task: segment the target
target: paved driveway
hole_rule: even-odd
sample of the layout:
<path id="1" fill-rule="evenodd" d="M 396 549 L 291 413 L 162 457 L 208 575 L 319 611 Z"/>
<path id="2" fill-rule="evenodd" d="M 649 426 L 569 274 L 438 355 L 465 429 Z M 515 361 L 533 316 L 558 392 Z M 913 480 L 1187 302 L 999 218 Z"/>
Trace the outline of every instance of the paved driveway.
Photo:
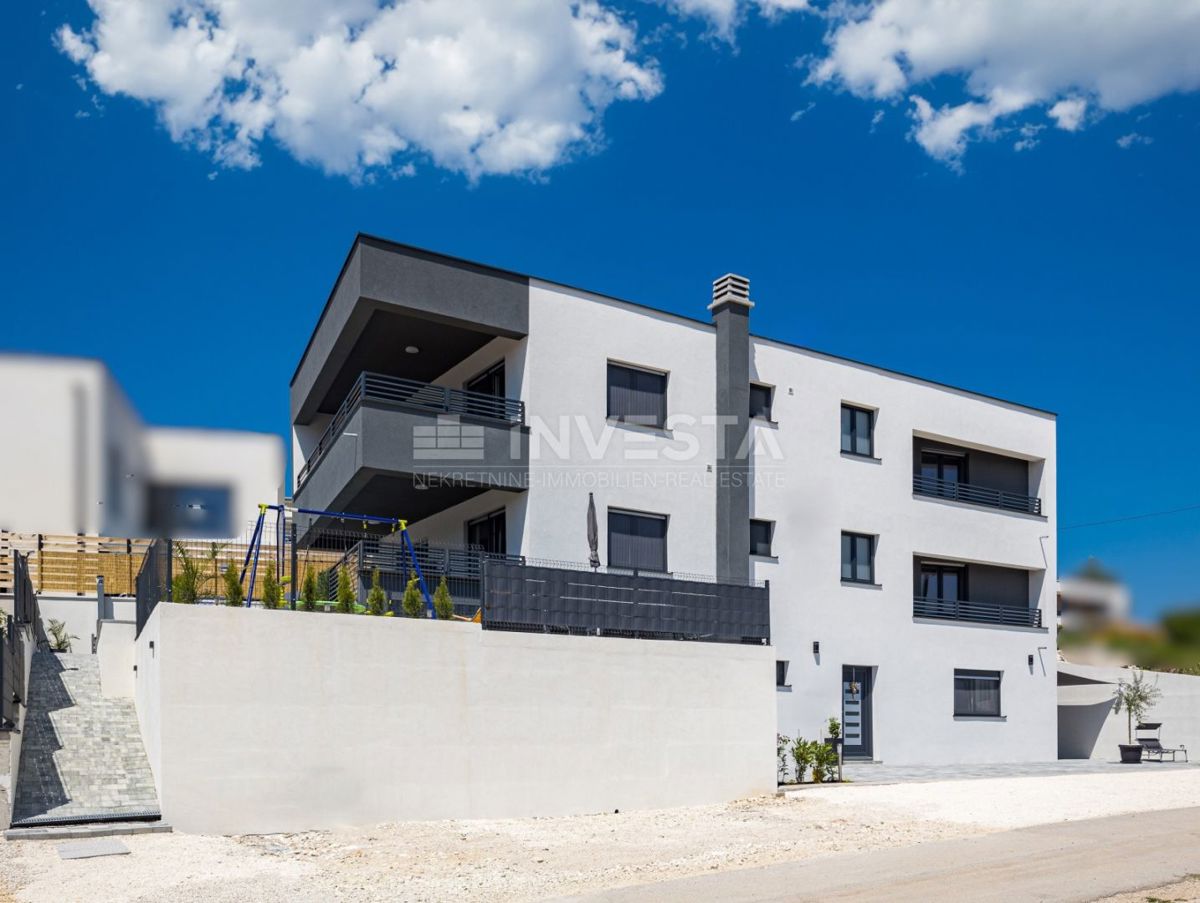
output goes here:
<path id="1" fill-rule="evenodd" d="M 931 766 L 893 766 L 877 763 L 847 763 L 844 768 L 845 779 L 858 784 L 897 783 L 996 778 L 1108 773 L 1133 774 L 1167 773 L 1190 768 L 1200 767 L 1200 763 L 1144 762 L 1139 765 L 1124 765 L 1116 761 L 1084 760 L 1059 760 L 1044 763 Z"/>
<path id="2" fill-rule="evenodd" d="M 860 853 L 839 854 L 818 859 L 629 887 L 570 899 L 621 903 L 684 900 L 694 903 L 763 903 L 767 901 L 888 901 L 892 903 L 924 903 L 935 900 L 952 900 L 956 903 L 1011 903 L 1015 901 L 1091 901 L 1126 891 L 1164 885 L 1200 871 L 1200 809 L 1191 808 L 1038 826 L 978 837 Z"/>

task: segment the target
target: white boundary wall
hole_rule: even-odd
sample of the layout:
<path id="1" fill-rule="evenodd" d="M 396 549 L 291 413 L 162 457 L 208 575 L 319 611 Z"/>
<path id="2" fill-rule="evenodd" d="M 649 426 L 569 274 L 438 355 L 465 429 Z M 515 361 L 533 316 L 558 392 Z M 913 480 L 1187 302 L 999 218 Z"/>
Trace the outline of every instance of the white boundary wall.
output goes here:
<path id="1" fill-rule="evenodd" d="M 184 831 L 230 833 L 293 831 L 399 820 L 555 815 L 708 803 L 775 791 L 775 652 L 765 647 L 494 632 L 464 623 L 160 604 L 137 641 L 135 698 L 165 820 Z"/>
<path id="2" fill-rule="evenodd" d="M 1127 742 L 1128 725 L 1126 712 L 1113 712 L 1113 695 L 1120 680 L 1131 681 L 1135 669 L 1116 667 L 1098 667 L 1060 663 L 1059 671 L 1094 683 L 1058 686 L 1059 755 L 1063 758 L 1086 758 L 1111 761 L 1119 757 L 1118 745 Z M 1164 747 L 1187 746 L 1190 761 L 1200 761 L 1200 676 L 1148 671 L 1143 672 L 1145 681 L 1161 690 L 1161 698 L 1146 716 L 1146 721 L 1162 723 L 1161 738 Z"/>

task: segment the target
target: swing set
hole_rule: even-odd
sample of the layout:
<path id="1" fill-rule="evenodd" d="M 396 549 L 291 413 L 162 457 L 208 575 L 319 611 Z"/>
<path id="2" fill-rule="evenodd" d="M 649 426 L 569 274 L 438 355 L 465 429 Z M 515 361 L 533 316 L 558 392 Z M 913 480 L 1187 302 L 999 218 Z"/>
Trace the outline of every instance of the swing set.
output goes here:
<path id="1" fill-rule="evenodd" d="M 371 525 L 377 524 L 391 527 L 393 534 L 399 533 L 417 579 L 429 619 L 437 619 L 436 611 L 407 528 L 407 521 L 402 519 L 287 506 L 280 504 L 260 504 L 258 516 L 241 570 L 240 579 L 243 583 L 249 570 L 251 592 L 247 592 L 246 607 L 251 605 L 250 596 L 255 582 L 265 528 L 267 511 L 276 511 L 276 574 L 283 574 L 284 525 L 286 512 L 361 522 L 364 530 Z"/>

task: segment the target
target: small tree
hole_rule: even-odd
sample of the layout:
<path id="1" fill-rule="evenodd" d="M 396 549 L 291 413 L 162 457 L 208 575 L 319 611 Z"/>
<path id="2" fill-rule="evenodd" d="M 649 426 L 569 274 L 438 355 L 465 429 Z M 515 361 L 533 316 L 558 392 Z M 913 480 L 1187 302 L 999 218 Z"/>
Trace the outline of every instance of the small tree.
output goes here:
<path id="1" fill-rule="evenodd" d="M 224 573 L 224 583 L 225 605 L 232 607 L 240 606 L 244 600 L 244 594 L 239 575 L 234 565 L 231 561 L 226 567 Z"/>
<path id="2" fill-rule="evenodd" d="M 792 747 L 792 755 L 795 762 L 797 783 L 803 783 L 805 773 L 809 767 L 814 765 L 815 751 L 815 744 L 804 739 L 797 737 Z M 813 779 L 816 779 L 815 770 Z"/>
<path id="3" fill-rule="evenodd" d="M 836 739 L 841 736 L 841 723 L 838 718 L 832 716 L 828 719 L 827 726 L 828 734 L 830 738 Z"/>
<path id="4" fill-rule="evenodd" d="M 1161 698 L 1162 692 L 1157 686 L 1145 682 L 1144 673 L 1135 669 L 1132 681 L 1121 680 L 1115 692 L 1116 704 L 1114 710 L 1118 714 L 1123 707 L 1127 714 L 1128 740 L 1129 745 L 1133 745 L 1134 721 L 1140 723 L 1148 712 Z"/>
<path id="5" fill-rule="evenodd" d="M 372 571 L 372 581 L 367 600 L 367 606 L 369 614 L 375 616 L 382 616 L 386 613 L 387 601 L 386 596 L 382 587 L 378 567 Z"/>
<path id="6" fill-rule="evenodd" d="M 425 603 L 419 588 L 417 576 L 413 575 L 408 582 L 402 600 L 402 609 L 406 617 L 417 618 L 423 617 L 425 612 Z"/>
<path id="7" fill-rule="evenodd" d="M 352 584 L 353 578 L 349 569 L 344 565 L 338 568 L 336 610 L 341 613 L 355 613 L 355 592 Z"/>
<path id="8" fill-rule="evenodd" d="M 272 609 L 279 608 L 281 601 L 281 588 L 276 576 L 275 563 L 269 561 L 266 565 L 262 588 L 262 604 L 264 608 Z"/>
<path id="9" fill-rule="evenodd" d="M 443 575 L 440 579 L 432 600 L 435 612 L 438 619 L 443 620 L 451 620 L 454 613 L 453 601 L 448 588 L 446 577 Z"/>
<path id="10" fill-rule="evenodd" d="M 304 611 L 314 611 L 316 607 L 317 593 L 317 586 L 316 577 L 311 568 L 306 567 L 301 589 L 301 600 Z"/>
<path id="11" fill-rule="evenodd" d="M 175 544 L 177 568 L 172 580 L 172 600 L 177 603 L 186 604 L 194 604 L 200 597 L 204 580 L 201 562 L 191 556 L 183 543 Z"/>

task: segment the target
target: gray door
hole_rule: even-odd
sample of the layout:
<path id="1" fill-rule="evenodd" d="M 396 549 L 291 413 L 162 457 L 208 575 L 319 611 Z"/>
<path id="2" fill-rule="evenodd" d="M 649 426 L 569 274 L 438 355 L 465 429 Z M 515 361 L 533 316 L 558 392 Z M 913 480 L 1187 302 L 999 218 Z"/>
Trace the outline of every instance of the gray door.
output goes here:
<path id="1" fill-rule="evenodd" d="M 872 671 L 870 667 L 854 666 L 843 666 L 843 701 L 842 716 L 843 754 L 845 758 L 872 758 L 872 707 L 871 703 Z"/>

